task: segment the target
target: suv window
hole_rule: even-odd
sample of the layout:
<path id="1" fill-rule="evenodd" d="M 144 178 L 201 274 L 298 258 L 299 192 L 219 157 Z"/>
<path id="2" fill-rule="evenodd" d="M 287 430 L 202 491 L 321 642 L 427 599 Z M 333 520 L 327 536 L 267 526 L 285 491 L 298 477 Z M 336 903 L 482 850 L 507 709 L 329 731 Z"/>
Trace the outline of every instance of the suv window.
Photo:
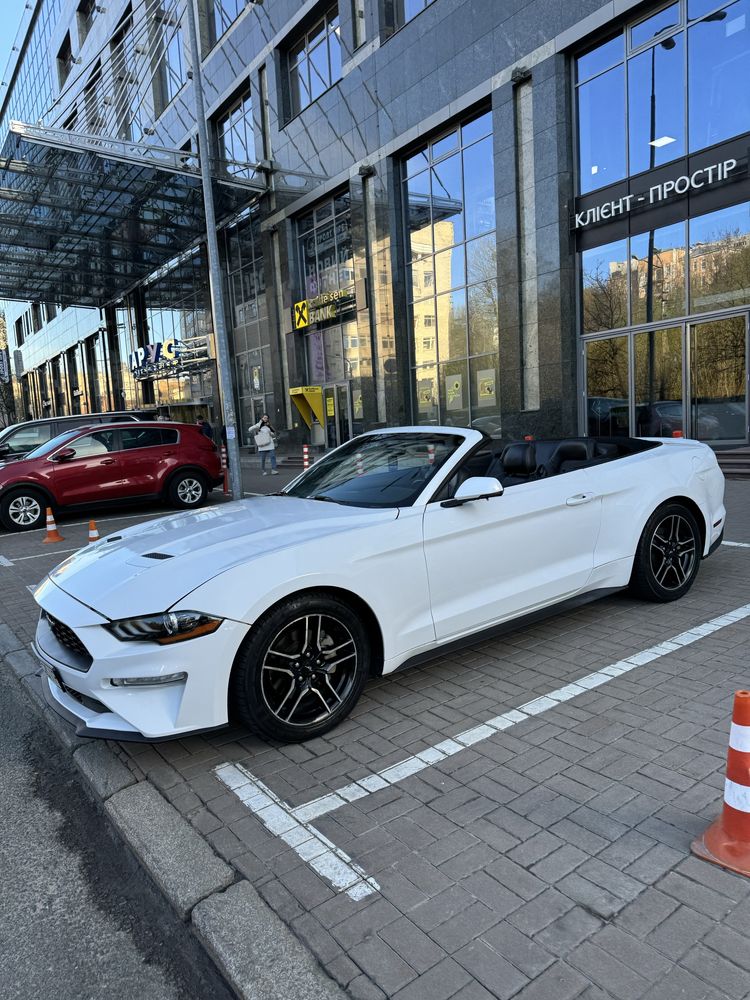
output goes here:
<path id="1" fill-rule="evenodd" d="M 11 454 L 22 453 L 29 451 L 48 441 L 52 435 L 52 423 L 44 423 L 21 427 L 3 439 L 2 445 L 8 447 Z"/>
<path id="2" fill-rule="evenodd" d="M 155 428 L 142 428 L 137 426 L 132 428 L 124 429 L 121 432 L 123 450 L 177 444 L 178 434 L 176 430 Z"/>
<path id="3" fill-rule="evenodd" d="M 94 457 L 106 454 L 114 450 L 114 431 L 110 430 L 102 430 L 79 438 L 69 442 L 67 446 L 73 448 L 76 453 L 75 458 L 83 458 Z"/>

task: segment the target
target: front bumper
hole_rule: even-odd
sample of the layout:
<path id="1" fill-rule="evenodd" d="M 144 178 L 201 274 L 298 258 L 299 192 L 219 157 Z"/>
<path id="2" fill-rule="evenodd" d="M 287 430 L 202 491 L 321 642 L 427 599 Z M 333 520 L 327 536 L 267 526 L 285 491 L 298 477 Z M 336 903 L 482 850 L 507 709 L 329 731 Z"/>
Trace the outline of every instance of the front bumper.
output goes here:
<path id="1" fill-rule="evenodd" d="M 236 653 L 248 629 L 246 624 L 225 620 L 216 633 L 168 646 L 160 646 L 156 643 L 122 642 L 112 636 L 88 609 L 56 587 L 37 598 L 48 613 L 71 626 L 92 657 L 89 669 L 81 669 L 81 657 L 58 640 L 44 617 L 40 618 L 33 648 L 44 669 L 43 688 L 46 700 L 53 709 L 75 727 L 78 735 L 120 740 L 159 741 L 227 725 L 227 697 L 229 677 Z M 182 672 L 187 675 L 185 679 L 155 686 L 115 687 L 110 680 L 126 677 L 159 677 Z"/>

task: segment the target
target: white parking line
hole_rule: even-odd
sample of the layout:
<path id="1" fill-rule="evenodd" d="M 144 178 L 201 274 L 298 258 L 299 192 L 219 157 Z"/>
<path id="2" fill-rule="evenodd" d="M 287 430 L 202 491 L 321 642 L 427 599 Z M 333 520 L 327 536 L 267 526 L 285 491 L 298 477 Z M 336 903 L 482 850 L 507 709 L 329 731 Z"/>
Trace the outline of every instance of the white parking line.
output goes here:
<path id="1" fill-rule="evenodd" d="M 13 567 L 13 562 L 4 556 L 0 555 L 0 566 L 9 567 Z"/>
<path id="2" fill-rule="evenodd" d="M 270 789 L 247 772 L 241 765 L 225 764 L 216 769 L 216 774 L 264 824 L 270 832 L 280 837 L 287 844 L 320 875 L 328 880 L 338 891 L 344 891 L 353 899 L 357 900 L 378 891 L 380 887 L 375 880 L 366 876 L 362 869 L 353 863 L 350 857 L 309 824 L 297 820 L 286 805 Z"/>
<path id="3" fill-rule="evenodd" d="M 348 866 L 348 878 L 356 876 L 370 887 L 358 889 L 363 895 L 375 890 L 370 879 L 317 831 L 309 825 L 311 821 L 396 783 L 522 722 L 544 713 L 569 700 L 605 684 L 622 675 L 698 641 L 726 627 L 750 617 L 750 604 L 746 604 L 662 642 L 638 652 L 524 704 L 424 750 L 398 763 L 297 807 L 284 803 L 243 767 L 226 763 L 215 768 L 215 773 L 261 820 L 270 832 L 281 836 L 304 860 L 308 860 L 299 848 L 311 838 L 326 844 L 328 853 L 335 851 L 338 859 Z M 328 873 L 317 869 L 339 891 L 349 888 L 341 883 L 345 872 Z M 292 842 L 301 836 L 300 827 L 310 836 L 300 844 Z M 281 827 L 282 822 L 290 825 Z"/>
<path id="4" fill-rule="evenodd" d="M 77 546 L 74 548 L 60 550 L 54 549 L 29 555 L 16 557 L 13 561 L 8 564 L 11 566 L 18 562 L 47 556 L 53 556 L 75 552 L 80 550 L 83 546 Z"/>
<path id="5" fill-rule="evenodd" d="M 750 548 L 750 543 L 737 542 L 729 541 L 723 541 L 722 544 L 723 545 L 731 547 Z"/>

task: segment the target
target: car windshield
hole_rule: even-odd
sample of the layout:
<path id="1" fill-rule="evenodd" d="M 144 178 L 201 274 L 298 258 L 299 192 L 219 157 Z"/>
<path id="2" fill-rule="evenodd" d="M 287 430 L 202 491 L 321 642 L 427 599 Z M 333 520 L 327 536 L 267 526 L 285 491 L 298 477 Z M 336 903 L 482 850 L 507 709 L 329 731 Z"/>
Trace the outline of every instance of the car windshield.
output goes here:
<path id="1" fill-rule="evenodd" d="M 38 447 L 26 455 L 26 459 L 35 459 L 47 455 L 68 441 L 78 436 L 82 430 L 78 426 L 77 428 L 63 432 Z"/>
<path id="2" fill-rule="evenodd" d="M 396 507 L 412 505 L 427 484 L 465 440 L 461 435 L 411 433 L 372 434 L 356 438 L 314 464 L 298 481 L 282 492 L 286 495 L 364 507 Z"/>

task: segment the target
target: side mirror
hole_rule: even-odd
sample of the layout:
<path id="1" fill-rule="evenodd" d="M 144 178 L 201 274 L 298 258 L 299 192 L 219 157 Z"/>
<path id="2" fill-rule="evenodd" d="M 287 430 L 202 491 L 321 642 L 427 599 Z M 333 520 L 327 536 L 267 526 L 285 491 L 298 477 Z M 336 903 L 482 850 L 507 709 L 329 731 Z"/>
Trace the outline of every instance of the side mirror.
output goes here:
<path id="1" fill-rule="evenodd" d="M 441 502 L 441 507 L 456 507 L 472 501 L 501 496 L 503 492 L 503 486 L 495 477 L 471 477 L 462 483 L 458 488 L 454 497 Z"/>
<path id="2" fill-rule="evenodd" d="M 75 457 L 76 453 L 75 449 L 71 448 L 63 448 L 52 457 L 52 460 L 56 462 L 65 462 Z"/>

